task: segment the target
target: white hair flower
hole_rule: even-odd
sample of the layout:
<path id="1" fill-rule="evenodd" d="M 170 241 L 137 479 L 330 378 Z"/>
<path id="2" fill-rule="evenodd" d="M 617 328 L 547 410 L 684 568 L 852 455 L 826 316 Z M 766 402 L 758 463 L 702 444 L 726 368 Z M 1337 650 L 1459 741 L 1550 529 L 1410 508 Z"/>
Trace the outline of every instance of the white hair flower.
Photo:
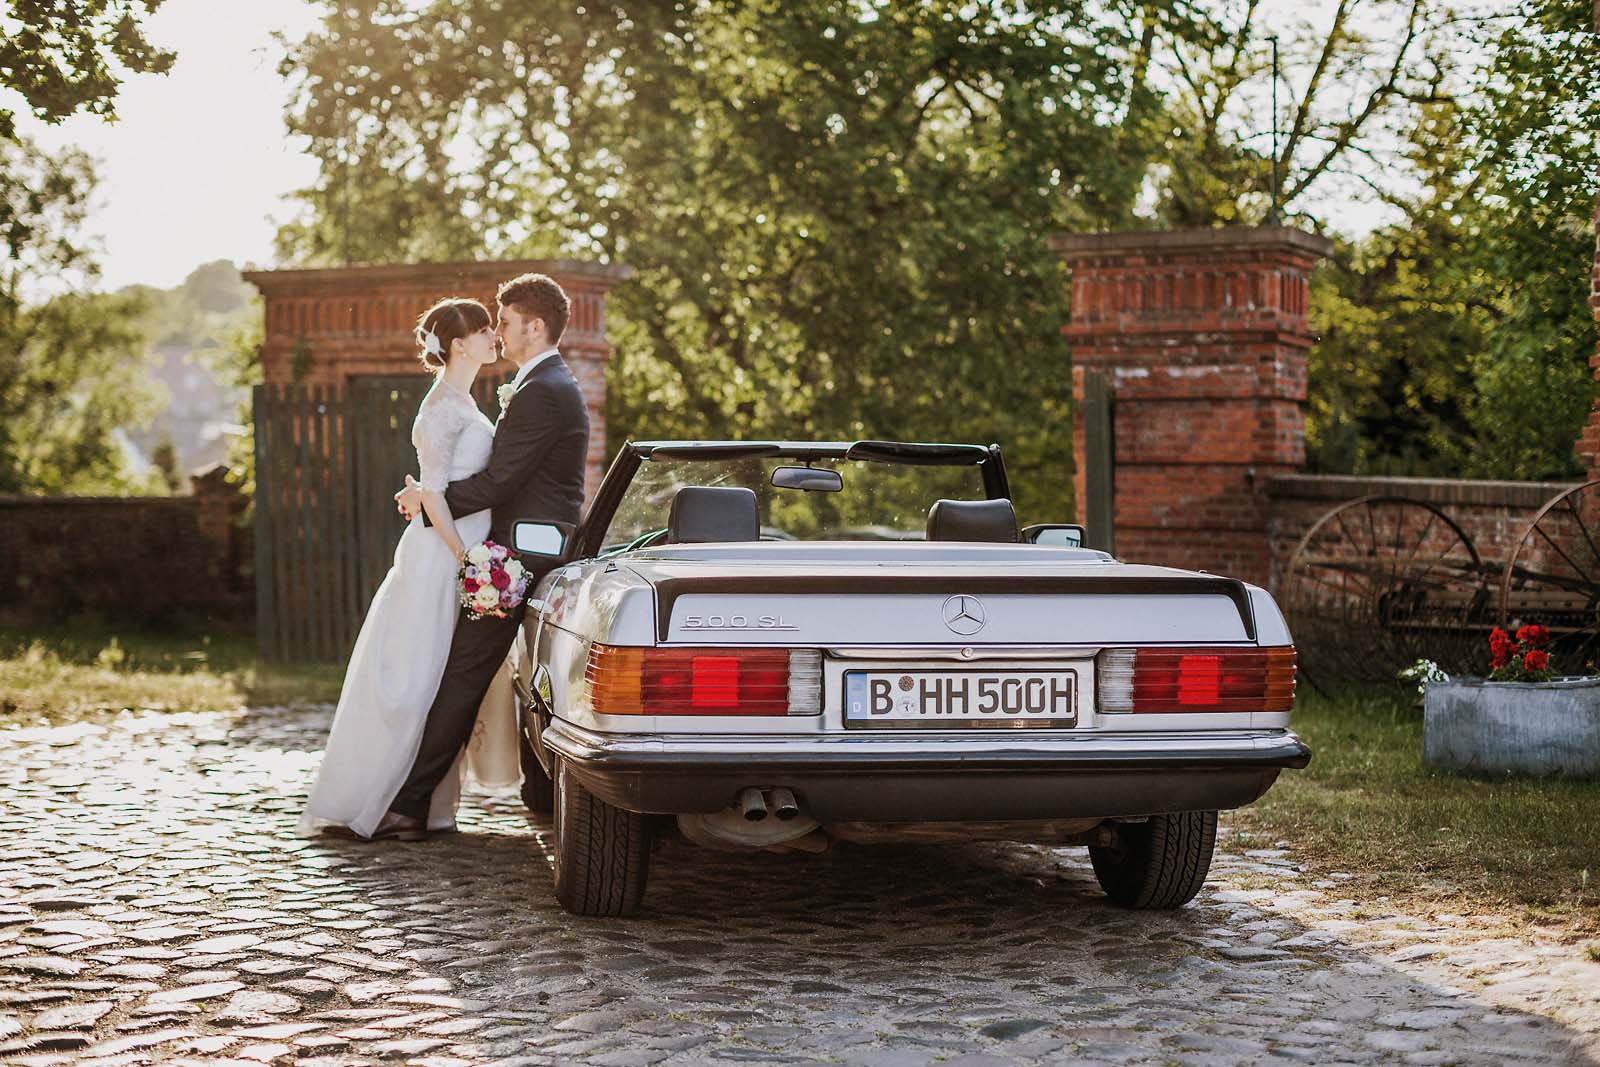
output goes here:
<path id="1" fill-rule="evenodd" d="M 439 339 L 431 328 L 424 333 L 424 350 L 429 354 L 438 357 L 442 357 L 444 350 L 442 345 Z"/>

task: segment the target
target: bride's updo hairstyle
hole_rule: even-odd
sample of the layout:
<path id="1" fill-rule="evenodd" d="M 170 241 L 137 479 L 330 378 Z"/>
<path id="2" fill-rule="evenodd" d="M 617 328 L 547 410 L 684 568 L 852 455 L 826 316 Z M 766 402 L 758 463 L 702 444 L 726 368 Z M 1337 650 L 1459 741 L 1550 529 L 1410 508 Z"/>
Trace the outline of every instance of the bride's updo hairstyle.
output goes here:
<path id="1" fill-rule="evenodd" d="M 452 342 L 456 339 L 464 338 L 491 324 L 492 320 L 485 306 L 476 300 L 461 298 L 447 298 L 437 302 L 418 318 L 414 336 L 419 347 L 418 360 L 430 371 L 436 373 L 445 367 Z"/>

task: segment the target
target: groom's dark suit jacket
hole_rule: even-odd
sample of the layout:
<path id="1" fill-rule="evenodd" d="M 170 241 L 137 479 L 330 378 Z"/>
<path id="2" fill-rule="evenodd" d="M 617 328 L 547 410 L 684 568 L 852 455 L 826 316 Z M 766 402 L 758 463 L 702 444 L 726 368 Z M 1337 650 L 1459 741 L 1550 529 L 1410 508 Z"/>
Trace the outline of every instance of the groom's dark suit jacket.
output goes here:
<path id="1" fill-rule="evenodd" d="M 488 464 L 482 472 L 450 484 L 444 496 L 454 516 L 492 509 L 490 539 L 509 548 L 514 521 L 528 519 L 577 523 L 580 514 L 589 429 L 587 407 L 577 382 L 559 355 L 548 357 L 528 375 L 499 418 Z M 410 775 L 389 805 L 393 811 L 419 819 L 427 818 L 432 794 L 471 734 L 481 701 L 520 628 L 524 608 L 520 607 L 505 618 L 472 619 L 466 611 L 459 612 L 449 654 Z M 555 566 L 548 560 L 528 568 L 537 577 Z"/>
<path id="2" fill-rule="evenodd" d="M 490 539 L 509 548 L 513 523 L 518 520 L 557 521 L 576 524 L 580 518 L 589 435 L 588 408 L 580 388 L 560 354 L 549 356 L 530 373 L 499 417 L 489 461 L 483 471 L 449 485 L 444 496 L 452 515 L 461 516 L 492 508 Z"/>

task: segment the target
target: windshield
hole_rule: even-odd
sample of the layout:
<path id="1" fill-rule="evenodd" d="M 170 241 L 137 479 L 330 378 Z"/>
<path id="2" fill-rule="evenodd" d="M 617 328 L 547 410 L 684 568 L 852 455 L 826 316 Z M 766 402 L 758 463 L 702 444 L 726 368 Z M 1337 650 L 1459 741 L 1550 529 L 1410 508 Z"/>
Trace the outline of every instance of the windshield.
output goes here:
<path id="1" fill-rule="evenodd" d="M 837 459 L 816 460 L 808 466 L 837 472 L 842 479 L 842 490 L 833 492 L 779 488 L 771 485 L 772 471 L 781 466 L 807 466 L 794 458 L 770 457 L 723 459 L 646 458 L 640 464 L 610 522 L 602 550 L 619 550 L 666 528 L 673 494 L 683 486 L 733 486 L 750 488 L 756 495 L 763 539 L 790 540 L 923 540 L 928 510 L 937 499 L 986 499 L 981 470 L 976 463 L 956 465 L 916 465 Z"/>

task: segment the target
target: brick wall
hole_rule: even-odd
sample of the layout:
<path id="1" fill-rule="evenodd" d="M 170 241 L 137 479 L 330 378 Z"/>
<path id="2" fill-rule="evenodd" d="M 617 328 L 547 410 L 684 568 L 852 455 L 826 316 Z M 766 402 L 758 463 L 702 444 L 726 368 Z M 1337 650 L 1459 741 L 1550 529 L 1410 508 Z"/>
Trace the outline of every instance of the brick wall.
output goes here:
<path id="1" fill-rule="evenodd" d="M 1588 479 L 1593 480 L 1600 479 L 1600 404 L 1592 409 L 1580 439 L 1577 450 L 1588 466 Z M 1597 238 L 1595 256 L 1591 273 L 1591 296 L 1589 302 L 1598 322 L 1600 319 L 1600 197 L 1597 197 L 1595 224 Z M 1597 342 L 1597 352 L 1590 357 L 1589 363 L 1597 379 L 1600 379 L 1600 342 Z M 1596 0 L 1596 29 L 1600 32 L 1600 0 Z"/>
<path id="2" fill-rule="evenodd" d="M 1267 480 L 1298 471 L 1304 460 L 1303 414 L 1306 385 L 1306 351 L 1312 342 L 1307 317 L 1309 273 L 1332 245 L 1320 237 L 1285 228 L 1242 228 L 1057 236 L 1050 242 L 1072 271 L 1071 317 L 1063 332 L 1072 344 L 1074 396 L 1082 402 L 1086 370 L 1106 374 L 1114 407 L 1114 548 L 1121 559 L 1208 570 L 1266 583 L 1269 577 Z M 1088 460 L 1082 419 L 1074 422 L 1078 513 L 1085 518 Z"/>
<path id="3" fill-rule="evenodd" d="M 572 300 L 572 314 L 560 347 L 588 401 L 591 425 L 587 488 L 592 492 L 605 463 L 605 372 L 611 349 L 605 338 L 605 300 L 609 290 L 632 275 L 629 268 L 569 261 L 525 260 L 513 261 L 400 265 L 246 272 L 243 277 L 260 289 L 265 301 L 265 334 L 261 351 L 265 381 L 271 385 L 299 381 L 343 387 L 356 375 L 425 373 L 418 362 L 412 333 L 417 317 L 439 298 L 457 295 L 480 299 L 493 311 L 498 284 L 525 272 L 541 272 L 556 278 Z M 481 373 L 507 378 L 516 368 L 504 360 Z"/>
<path id="4" fill-rule="evenodd" d="M 1271 586 L 1275 591 L 1298 542 L 1317 520 L 1339 505 L 1365 496 L 1397 496 L 1432 504 L 1457 525 L 1484 562 L 1501 566 L 1516 547 L 1528 524 L 1549 500 L 1580 483 L 1488 481 L 1448 479 L 1322 475 L 1275 476 L 1265 487 L 1269 504 L 1267 518 L 1271 558 Z"/>
<path id="5" fill-rule="evenodd" d="M 89 614 L 117 623 L 156 624 L 183 618 L 208 622 L 247 622 L 253 613 L 250 531 L 236 521 L 245 501 L 224 480 L 224 471 L 217 467 L 195 476 L 193 496 L 125 498 L 0 496 L 0 619 L 14 625 L 35 624 Z"/>

